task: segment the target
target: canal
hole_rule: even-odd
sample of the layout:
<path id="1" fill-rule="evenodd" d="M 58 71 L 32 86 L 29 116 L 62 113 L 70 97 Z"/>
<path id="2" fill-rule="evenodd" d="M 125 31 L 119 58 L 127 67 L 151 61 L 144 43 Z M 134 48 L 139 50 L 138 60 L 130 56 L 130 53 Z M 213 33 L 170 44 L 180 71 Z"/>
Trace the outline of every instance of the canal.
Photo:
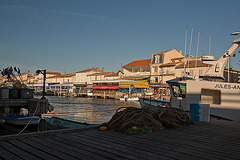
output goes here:
<path id="1" fill-rule="evenodd" d="M 48 99 L 50 104 L 54 107 L 53 111 L 47 114 L 43 114 L 42 117 L 48 117 L 55 116 L 79 122 L 91 124 L 100 124 L 109 121 L 116 112 L 117 109 L 121 107 L 140 107 L 140 103 L 137 101 L 127 102 L 118 100 L 110 99 L 104 99 L 84 98 L 76 97 L 78 98 L 65 97 L 49 96 L 46 98 Z M 4 125 L 4 128 L 1 124 L 0 129 L 0 135 L 13 134 L 15 134 L 22 130 L 17 128 L 15 132 L 12 128 L 12 126 L 8 126 Z M 31 128 L 30 131 L 41 131 L 43 130 L 38 128 L 33 130 Z M 40 96 L 36 96 L 33 98 L 41 98 Z M 8 131 L 10 127 L 11 131 Z"/>

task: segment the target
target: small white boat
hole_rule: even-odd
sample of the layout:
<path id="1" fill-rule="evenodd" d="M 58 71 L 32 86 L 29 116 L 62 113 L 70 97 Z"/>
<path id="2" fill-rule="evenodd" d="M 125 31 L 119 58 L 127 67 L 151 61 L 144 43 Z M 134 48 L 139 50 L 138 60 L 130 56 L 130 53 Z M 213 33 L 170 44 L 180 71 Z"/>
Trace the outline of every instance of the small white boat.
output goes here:
<path id="1" fill-rule="evenodd" d="M 26 124 L 33 125 L 38 125 L 40 121 L 40 118 L 37 116 L 19 116 L 13 115 L 15 116 L 6 116 L 3 118 L 6 123 L 16 125 L 28 125 Z"/>
<path id="2" fill-rule="evenodd" d="M 139 98 L 140 103 L 142 108 L 148 108 L 153 111 L 156 111 L 160 109 L 160 107 L 169 107 L 170 103 L 168 102 L 166 102 L 162 100 L 155 100 L 144 98 Z"/>
<path id="3" fill-rule="evenodd" d="M 128 97 L 124 97 L 119 99 L 122 101 L 138 101 L 140 99 L 137 97 L 129 97 L 131 98 Z"/>

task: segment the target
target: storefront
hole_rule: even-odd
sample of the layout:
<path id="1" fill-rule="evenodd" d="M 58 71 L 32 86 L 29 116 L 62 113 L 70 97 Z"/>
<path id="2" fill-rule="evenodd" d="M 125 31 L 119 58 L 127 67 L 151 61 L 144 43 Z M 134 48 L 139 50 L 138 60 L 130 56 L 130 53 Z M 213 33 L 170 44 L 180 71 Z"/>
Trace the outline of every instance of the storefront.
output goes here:
<path id="1" fill-rule="evenodd" d="M 145 81 L 120 81 L 119 84 L 119 91 L 122 92 L 140 93 L 146 92 L 146 91 L 148 87 L 148 81 L 144 80 Z"/>

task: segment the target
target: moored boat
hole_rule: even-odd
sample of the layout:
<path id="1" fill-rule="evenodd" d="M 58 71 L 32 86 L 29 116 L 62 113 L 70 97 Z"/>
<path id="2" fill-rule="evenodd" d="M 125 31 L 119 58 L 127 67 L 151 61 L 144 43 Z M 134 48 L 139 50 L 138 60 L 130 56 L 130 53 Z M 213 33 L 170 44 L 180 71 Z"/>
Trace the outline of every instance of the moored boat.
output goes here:
<path id="1" fill-rule="evenodd" d="M 195 109 L 198 110 L 205 107 L 210 109 L 210 115 L 226 119 L 240 121 L 240 93 L 239 95 L 240 87 L 240 83 L 234 83 L 226 82 L 224 76 L 224 69 L 226 65 L 230 58 L 240 45 L 240 38 L 234 40 L 232 46 L 216 61 L 209 61 L 203 62 L 210 66 L 204 75 L 198 78 L 182 77 L 167 81 L 171 92 L 171 106 L 176 108 L 181 107 L 186 111 L 190 111 Z"/>
<path id="2" fill-rule="evenodd" d="M 89 126 L 90 124 L 74 121 L 67 119 L 59 117 L 53 116 L 51 117 L 44 117 L 45 122 L 46 122 L 45 124 L 47 128 L 47 129 L 52 130 L 60 129 L 75 128 L 83 128 Z"/>
<path id="3" fill-rule="evenodd" d="M 138 101 L 140 99 L 137 97 L 124 97 L 119 99 L 122 101 Z"/>
<path id="4" fill-rule="evenodd" d="M 169 107 L 170 103 L 168 102 L 166 102 L 162 100 L 154 100 L 146 98 L 139 98 L 139 99 L 141 106 L 141 107 L 146 108 L 148 108 L 153 111 L 156 111 L 160 109 L 160 107 Z"/>
<path id="5" fill-rule="evenodd" d="M 37 116 L 19 116 L 13 115 L 15 116 L 7 116 L 3 117 L 4 121 L 9 124 L 16 125 L 38 125 L 39 121 L 40 123 L 40 118 Z"/>

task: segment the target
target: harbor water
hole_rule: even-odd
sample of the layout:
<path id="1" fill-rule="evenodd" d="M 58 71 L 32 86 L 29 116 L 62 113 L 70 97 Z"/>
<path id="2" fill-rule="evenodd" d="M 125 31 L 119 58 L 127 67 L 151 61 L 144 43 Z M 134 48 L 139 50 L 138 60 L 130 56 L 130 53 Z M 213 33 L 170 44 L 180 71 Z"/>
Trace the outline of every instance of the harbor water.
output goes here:
<path id="1" fill-rule="evenodd" d="M 46 114 L 43 114 L 42 117 L 50 117 L 54 116 L 74 121 L 83 123 L 92 124 L 101 124 L 105 122 L 109 121 L 116 112 L 118 108 L 123 107 L 140 107 L 140 103 L 138 101 L 134 101 L 128 102 L 118 100 L 110 99 L 100 99 L 88 98 L 84 98 L 76 97 L 78 98 L 66 97 L 49 96 L 45 97 L 48 99 L 50 105 L 54 107 L 53 111 Z M 1 124 L 0 131 L 0 136 L 2 135 L 15 134 L 19 133 L 21 130 L 20 128 L 14 128 L 13 130 L 13 127 L 5 124 L 4 127 Z M 29 132 L 36 132 L 43 131 L 43 129 L 39 128 L 38 124 L 38 128 L 33 130 L 30 128 Z M 36 96 L 33 98 L 38 98 L 39 100 L 42 96 Z"/>
<path id="2" fill-rule="evenodd" d="M 127 102 L 118 100 L 110 99 L 103 99 L 85 98 L 81 98 L 61 97 L 50 96 L 46 98 L 48 99 L 50 104 L 54 107 L 53 111 L 47 114 L 42 115 L 45 116 L 56 116 L 71 120 L 77 121 L 80 122 L 85 122 L 89 124 L 100 124 L 109 121 L 111 118 L 116 112 L 118 108 L 123 107 L 140 107 L 140 103 L 137 101 Z"/>

